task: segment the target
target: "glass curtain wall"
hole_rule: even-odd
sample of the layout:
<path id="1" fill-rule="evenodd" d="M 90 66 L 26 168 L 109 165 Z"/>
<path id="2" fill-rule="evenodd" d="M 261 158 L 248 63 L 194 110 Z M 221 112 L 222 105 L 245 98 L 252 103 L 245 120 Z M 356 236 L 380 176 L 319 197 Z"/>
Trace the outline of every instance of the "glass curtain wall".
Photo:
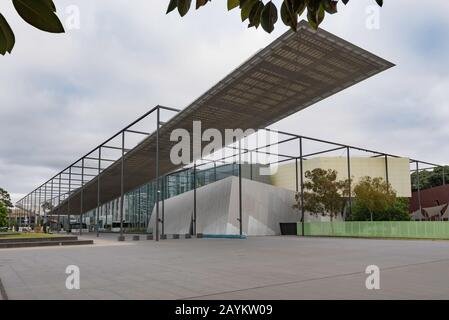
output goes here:
<path id="1" fill-rule="evenodd" d="M 146 232 L 148 225 L 156 200 L 156 182 L 155 180 L 125 194 L 124 201 L 124 227 L 126 231 L 135 233 L 142 232 Z M 186 192 L 193 190 L 195 185 L 193 168 L 191 168 L 168 175 L 160 178 L 161 199 L 168 199 Z M 120 199 L 116 199 L 102 205 L 98 210 L 99 220 L 98 218 L 99 230 L 102 232 L 120 232 Z M 216 165 L 210 168 L 196 171 L 196 187 L 199 188 L 206 185 L 226 178 L 230 176 L 238 176 L 239 165 L 233 163 L 232 164 Z M 95 231 L 95 225 L 97 209 L 90 211 L 83 215 L 83 221 L 91 231 Z"/>

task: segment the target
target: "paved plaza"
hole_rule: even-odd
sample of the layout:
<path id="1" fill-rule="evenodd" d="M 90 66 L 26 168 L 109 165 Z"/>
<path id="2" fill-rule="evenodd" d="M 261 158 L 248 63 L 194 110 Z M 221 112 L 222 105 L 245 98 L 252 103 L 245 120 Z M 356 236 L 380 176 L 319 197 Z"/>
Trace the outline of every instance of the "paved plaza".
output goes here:
<path id="1" fill-rule="evenodd" d="M 129 235 L 126 242 L 116 242 L 116 235 L 104 234 L 98 239 L 93 235 L 86 235 L 81 238 L 95 238 L 95 244 L 90 246 L 11 249 L 1 249 L 0 254 L 0 278 L 9 299 L 447 299 L 449 295 L 449 241 L 390 240 L 325 238 L 278 237 L 251 237 L 245 240 L 231 239 L 191 239 L 169 240 L 158 242 L 142 240 L 134 243 Z M 81 290 L 67 290 L 65 269 L 69 264 L 80 267 Z M 368 265 L 377 265 L 380 269 L 380 290 L 367 290 L 365 286 L 366 275 L 365 270 Z"/>

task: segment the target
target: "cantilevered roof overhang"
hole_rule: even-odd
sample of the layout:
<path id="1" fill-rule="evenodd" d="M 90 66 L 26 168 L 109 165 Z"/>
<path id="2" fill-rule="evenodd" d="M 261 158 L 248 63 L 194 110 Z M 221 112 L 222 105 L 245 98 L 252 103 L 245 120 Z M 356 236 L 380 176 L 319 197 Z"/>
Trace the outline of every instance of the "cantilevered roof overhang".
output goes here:
<path id="1" fill-rule="evenodd" d="M 160 175 L 164 175 L 178 168 L 170 160 L 170 150 L 174 143 L 170 141 L 170 134 L 175 129 L 182 128 L 192 132 L 192 121 L 201 121 L 203 130 L 214 128 L 220 130 L 238 128 L 245 130 L 250 128 L 257 129 L 266 127 L 313 104 L 387 69 L 393 66 L 393 64 L 322 29 L 315 31 L 310 28 L 306 21 L 299 23 L 298 32 L 288 31 L 248 60 L 160 128 L 159 141 Z M 154 132 L 124 156 L 124 192 L 130 191 L 156 178 L 156 136 Z M 83 189 L 83 213 L 97 207 L 97 188 L 99 177 L 101 182 L 100 195 L 102 204 L 121 196 L 121 160 L 118 160 L 86 184 Z M 80 188 L 53 210 L 60 214 L 80 214 L 81 209 L 80 202 L 81 192 Z M 68 212 L 68 203 L 70 199 L 70 212 Z"/>

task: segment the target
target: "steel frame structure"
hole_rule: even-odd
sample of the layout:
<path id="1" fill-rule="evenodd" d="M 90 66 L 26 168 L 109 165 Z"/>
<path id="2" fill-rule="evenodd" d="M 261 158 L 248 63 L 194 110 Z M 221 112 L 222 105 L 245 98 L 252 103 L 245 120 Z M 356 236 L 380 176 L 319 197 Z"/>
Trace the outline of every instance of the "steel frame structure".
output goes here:
<path id="1" fill-rule="evenodd" d="M 155 241 L 164 233 L 164 204 L 159 208 L 161 188 L 165 188 L 165 177 L 182 167 L 170 163 L 167 159 L 172 145 L 171 134 L 177 128 L 192 130 L 192 121 L 201 120 L 205 128 L 215 128 L 221 132 L 229 128 L 254 129 L 263 129 L 286 117 L 394 66 L 395 65 L 322 29 L 314 30 L 304 20 L 298 24 L 298 32 L 288 31 L 249 59 L 179 113 L 179 109 L 157 106 L 70 165 L 17 202 L 17 207 L 27 214 L 37 216 L 58 215 L 58 226 L 61 215 L 67 215 L 69 223 L 71 215 L 81 215 L 95 208 L 97 222 L 101 205 L 116 198 L 120 198 L 120 234 L 119 239 L 123 240 L 124 194 L 149 181 L 156 181 L 156 216 Z M 333 148 L 325 151 L 345 150 L 348 158 L 348 173 L 350 177 L 350 150 L 371 151 L 360 148 L 278 131 L 288 137 L 277 144 L 292 142 L 298 143 L 299 153 L 292 156 L 279 153 L 280 162 L 295 161 L 303 177 L 303 160 L 325 152 L 303 153 L 303 142 L 310 141 L 332 144 Z M 241 160 L 242 155 L 272 154 L 265 146 L 249 150 L 242 147 L 241 142 L 236 141 L 237 145 L 224 147 L 239 152 L 233 155 Z M 194 193 L 195 209 L 191 220 L 196 234 L 196 171 L 203 165 L 196 162 L 205 160 L 192 155 L 194 182 Z M 151 130 L 134 127 L 151 116 L 156 116 L 156 128 Z M 239 169 L 239 184 L 240 188 L 239 219 L 242 224 L 241 173 Z M 49 202 L 53 209 L 49 212 L 41 210 L 44 202 Z M 175 114 L 168 122 L 161 118 L 162 113 Z M 128 146 L 129 138 L 138 139 L 138 144 L 133 147 Z M 378 156 L 384 156 L 388 168 L 388 158 L 397 156 L 374 152 Z M 303 183 L 296 188 L 303 194 Z"/>
<path id="2" fill-rule="evenodd" d="M 259 129 L 285 137 L 277 141 L 253 148 L 241 147 L 246 138 L 234 141 L 234 144 L 222 147 L 235 153 L 212 160 L 203 157 L 197 160 L 181 169 L 160 175 L 159 130 L 161 126 L 161 111 L 173 113 L 179 112 L 179 109 L 157 106 L 152 109 L 80 158 L 69 166 L 35 189 L 16 203 L 20 216 L 28 216 L 30 222 L 33 215 L 36 220 L 44 216 L 45 220 L 48 213 L 43 207 L 43 203 L 50 203 L 54 208 L 52 214 L 57 215 L 59 227 L 61 214 L 58 209 L 62 201 L 66 200 L 68 205 L 68 221 L 72 215 L 70 208 L 71 195 L 78 191 L 81 192 L 81 208 L 83 208 L 84 196 L 84 187 L 93 177 L 98 179 L 97 190 L 96 225 L 96 233 L 99 237 L 98 219 L 100 207 L 104 204 L 101 199 L 101 173 L 108 168 L 102 166 L 103 162 L 114 163 L 119 161 L 121 166 L 119 211 L 120 217 L 120 231 L 119 240 L 124 240 L 124 200 L 125 192 L 124 183 L 126 179 L 125 166 L 125 154 L 132 149 L 127 149 L 125 144 L 127 134 L 140 135 L 150 135 L 151 133 L 129 129 L 155 113 L 156 117 L 156 180 L 156 222 L 154 239 L 158 241 L 164 237 L 164 200 L 160 196 L 162 189 L 167 187 L 167 178 L 175 174 L 189 170 L 193 171 L 193 191 L 194 210 L 192 218 L 193 229 L 191 234 L 196 235 L 197 187 L 197 172 L 202 167 L 212 163 L 216 169 L 217 163 L 228 163 L 228 159 L 233 159 L 233 163 L 237 163 L 239 168 L 239 211 L 240 235 L 243 235 L 242 182 L 242 155 L 249 155 L 250 172 L 251 180 L 253 175 L 253 157 L 260 154 L 274 156 L 281 158 L 273 162 L 265 163 L 265 165 L 271 165 L 294 161 L 296 170 L 296 191 L 300 193 L 300 198 L 304 200 L 304 166 L 303 161 L 313 157 L 336 151 L 344 151 L 347 158 L 347 169 L 349 182 L 351 179 L 351 151 L 359 151 L 372 154 L 372 157 L 383 157 L 385 161 L 385 173 L 386 181 L 389 182 L 389 169 L 388 162 L 389 158 L 401 158 L 400 156 L 381 152 L 359 147 L 267 128 Z M 444 166 L 414 159 L 410 159 L 410 163 L 416 167 L 410 170 L 416 172 L 443 167 L 443 183 L 447 184 L 444 178 Z M 293 142 L 298 145 L 298 153 L 294 155 L 265 151 L 269 148 Z M 304 152 L 304 142 L 310 142 L 329 145 L 332 147 L 320 151 L 309 153 Z M 108 148 L 121 151 L 119 159 L 103 158 L 103 150 Z M 120 138 L 120 147 L 109 145 L 116 137 Z M 88 160 L 97 162 L 97 166 L 93 167 L 85 165 Z M 349 210 L 352 210 L 352 195 L 349 194 Z M 418 174 L 418 198 L 420 198 L 420 183 Z M 93 170 L 97 173 L 86 174 L 85 170 Z M 302 209 L 301 216 L 301 222 L 303 222 L 305 213 Z M 82 210 L 79 215 L 82 223 L 82 215 L 86 212 Z M 78 232 L 82 233 L 81 224 Z M 73 172 L 78 168 L 80 172 Z M 429 166 L 423 168 L 419 165 Z M 297 178 L 301 176 L 301 182 Z M 72 176 L 81 177 L 76 179 Z M 97 156 L 93 156 L 96 152 Z"/>

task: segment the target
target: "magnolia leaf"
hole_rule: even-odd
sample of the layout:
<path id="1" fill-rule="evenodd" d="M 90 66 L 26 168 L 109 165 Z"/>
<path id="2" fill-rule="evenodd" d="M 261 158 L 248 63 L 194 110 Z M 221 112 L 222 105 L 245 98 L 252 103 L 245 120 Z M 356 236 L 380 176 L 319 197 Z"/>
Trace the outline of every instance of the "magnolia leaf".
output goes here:
<path id="1" fill-rule="evenodd" d="M 258 4 L 258 0 L 246 0 L 242 6 L 241 9 L 241 20 L 244 21 L 248 18 L 253 7 L 257 4 Z"/>
<path id="2" fill-rule="evenodd" d="M 291 5 L 291 1 L 284 1 L 281 6 L 281 10 L 280 11 L 282 20 L 285 25 L 289 26 L 294 30 L 298 29 L 297 28 L 298 16 L 294 10 Z"/>
<path id="3" fill-rule="evenodd" d="M 260 24 L 261 18 L 261 14 L 264 7 L 264 5 L 262 1 L 257 1 L 259 2 L 255 5 L 253 7 L 250 13 L 249 18 L 250 23 L 249 23 L 248 27 L 253 27 L 258 28 Z"/>
<path id="4" fill-rule="evenodd" d="M 178 0 L 177 3 L 177 5 L 178 11 L 181 16 L 182 17 L 186 15 L 190 9 L 192 0 Z"/>
<path id="5" fill-rule="evenodd" d="M 332 0 L 323 0 L 322 3 L 324 7 L 324 9 L 327 13 L 332 14 L 337 13 L 337 5 L 338 1 Z"/>
<path id="6" fill-rule="evenodd" d="M 274 25 L 277 21 L 278 17 L 277 7 L 271 2 L 273 1 L 269 1 L 264 7 L 261 14 L 261 25 L 264 30 L 269 33 L 271 33 L 274 29 Z"/>
<path id="7" fill-rule="evenodd" d="M 43 31 L 54 33 L 64 33 L 64 28 L 60 20 L 55 14 L 53 9 L 49 1 L 43 0 L 13 0 L 13 4 L 15 8 L 18 13 L 26 22 L 35 27 Z"/>
<path id="8" fill-rule="evenodd" d="M 13 32 L 10 26 L 2 14 L 0 12 L 0 54 L 4 55 L 7 53 L 5 52 L 11 53 L 13 48 L 15 44 L 15 37 Z"/>
<path id="9" fill-rule="evenodd" d="M 177 5 L 178 1 L 176 0 L 170 0 L 167 10 L 166 14 L 170 13 L 172 11 L 177 8 Z"/>
<path id="10" fill-rule="evenodd" d="M 196 0 L 196 9 L 198 9 L 203 6 L 207 4 L 208 1 L 211 1 L 209 0 Z"/>
<path id="11" fill-rule="evenodd" d="M 229 11 L 239 6 L 240 4 L 240 0 L 228 0 L 227 3 L 227 7 Z"/>

